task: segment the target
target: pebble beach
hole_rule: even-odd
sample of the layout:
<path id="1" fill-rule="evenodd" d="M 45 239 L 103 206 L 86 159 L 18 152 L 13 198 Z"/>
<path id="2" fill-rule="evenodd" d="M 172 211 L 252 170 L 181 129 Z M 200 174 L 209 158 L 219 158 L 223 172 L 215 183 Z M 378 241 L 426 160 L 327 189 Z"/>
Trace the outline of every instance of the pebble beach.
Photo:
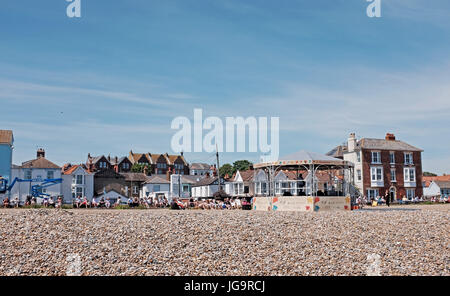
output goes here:
<path id="1" fill-rule="evenodd" d="M 275 212 L 196 210 L 177 211 L 169 210 L 106 210 L 0 209 L 0 276 L 33 275 L 79 275 L 148 276 L 161 275 L 220 276 L 247 275 L 255 276 L 278 275 L 300 276 L 373 275 L 450 275 L 450 240 L 449 231 L 450 205 L 418 205 L 371 208 L 355 211 L 307 213 L 303 212 Z"/>

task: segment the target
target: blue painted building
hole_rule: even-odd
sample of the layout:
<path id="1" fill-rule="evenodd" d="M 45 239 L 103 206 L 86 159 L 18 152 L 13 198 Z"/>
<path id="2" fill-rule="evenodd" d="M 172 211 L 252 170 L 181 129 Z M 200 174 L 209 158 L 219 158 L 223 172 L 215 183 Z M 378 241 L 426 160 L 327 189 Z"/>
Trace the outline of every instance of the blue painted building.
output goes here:
<path id="1" fill-rule="evenodd" d="M 14 140 L 13 136 L 13 132 L 9 130 L 0 130 L 0 177 L 7 179 L 9 183 L 11 179 L 12 156 L 13 144 Z"/>

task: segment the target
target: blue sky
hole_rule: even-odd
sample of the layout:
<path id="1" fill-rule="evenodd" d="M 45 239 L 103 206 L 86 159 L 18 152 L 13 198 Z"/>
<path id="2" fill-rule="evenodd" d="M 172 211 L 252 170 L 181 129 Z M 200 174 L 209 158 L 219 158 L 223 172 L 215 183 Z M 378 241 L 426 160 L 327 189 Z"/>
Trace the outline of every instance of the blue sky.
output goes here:
<path id="1" fill-rule="evenodd" d="M 280 116 L 280 154 L 285 155 L 302 149 L 325 153 L 346 140 L 349 133 L 354 132 L 360 137 L 383 138 L 386 132 L 392 132 L 400 139 L 425 150 L 423 157 L 424 170 L 450 174 L 450 56 L 450 2 L 446 0 L 423 1 L 415 0 L 382 0 L 382 19 L 367 18 L 365 0 L 281 0 L 277 1 L 223 0 L 159 0 L 130 0 L 124 1 L 82 0 L 82 18 L 73 20 L 66 16 L 67 1 L 61 0 L 33 1 L 5 0 L 0 5 L 0 129 L 14 129 L 15 141 L 14 163 L 19 163 L 34 157 L 37 146 L 45 148 L 49 159 L 61 165 L 66 162 L 79 163 L 85 161 L 87 154 L 126 155 L 130 149 L 137 152 L 171 153 L 170 140 L 175 131 L 170 129 L 171 120 L 178 116 L 193 117 L 193 108 L 202 108 L 205 116 Z M 244 158 L 257 162 L 259 153 L 224 153 L 222 163 Z M 214 161 L 212 154 L 189 153 L 188 161 Z"/>

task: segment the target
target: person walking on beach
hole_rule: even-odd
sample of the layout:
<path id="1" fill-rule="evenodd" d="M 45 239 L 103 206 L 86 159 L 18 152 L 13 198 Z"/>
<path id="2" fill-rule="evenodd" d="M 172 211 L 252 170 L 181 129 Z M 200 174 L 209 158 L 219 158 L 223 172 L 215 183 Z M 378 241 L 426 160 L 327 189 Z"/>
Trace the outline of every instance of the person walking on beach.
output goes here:
<path id="1" fill-rule="evenodd" d="M 390 196 L 388 191 L 387 190 L 385 196 L 386 204 L 389 208 L 390 206 Z"/>

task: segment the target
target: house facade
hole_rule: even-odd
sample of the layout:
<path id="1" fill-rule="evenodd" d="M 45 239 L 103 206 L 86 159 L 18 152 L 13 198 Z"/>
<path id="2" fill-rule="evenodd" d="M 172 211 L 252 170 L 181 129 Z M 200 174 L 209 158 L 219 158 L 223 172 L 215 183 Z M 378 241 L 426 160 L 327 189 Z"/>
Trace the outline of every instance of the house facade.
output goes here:
<path id="1" fill-rule="evenodd" d="M 190 175 L 197 176 L 205 176 L 209 174 L 211 177 L 214 173 L 214 166 L 209 165 L 205 163 L 192 163 L 190 166 Z"/>
<path id="2" fill-rule="evenodd" d="M 418 196 L 423 196 L 422 173 L 422 154 L 423 150 L 402 141 L 396 140 L 394 135 L 388 133 L 384 139 L 363 138 L 357 141 L 356 136 L 353 132 L 349 137 L 346 145 L 332 150 L 329 155 L 349 161 L 355 165 L 354 170 L 354 183 L 361 195 L 365 196 L 370 200 L 378 196 L 383 196 L 387 193 L 392 201 L 400 200 L 404 197 L 411 198 Z"/>
<path id="3" fill-rule="evenodd" d="M 154 176 L 148 177 L 147 181 L 143 184 L 143 197 L 152 198 L 162 198 L 164 197 L 169 200 L 170 190 L 170 183 L 166 178 L 156 175 L 152 175 Z"/>
<path id="4" fill-rule="evenodd" d="M 71 204 L 76 197 L 86 197 L 90 202 L 94 195 L 94 173 L 89 171 L 85 165 L 76 165 L 66 164 L 62 170 L 62 180 L 63 178 L 62 188 L 63 202 L 66 204 Z"/>
<path id="5" fill-rule="evenodd" d="M 217 176 L 215 177 L 207 177 L 202 179 L 198 182 L 192 186 L 192 197 L 195 198 L 199 199 L 206 198 L 213 198 L 214 194 L 215 193 L 219 191 L 219 180 Z M 223 190 L 225 187 L 225 181 L 222 177 L 220 180 L 222 188 Z"/>
<path id="6" fill-rule="evenodd" d="M 60 179 L 62 176 L 62 168 L 45 158 L 45 152 L 42 148 L 37 151 L 37 158 L 23 163 L 19 166 L 13 165 L 12 172 L 12 179 L 17 178 L 24 180 L 41 180 L 36 182 L 17 182 L 11 191 L 11 198 L 14 199 L 17 197 L 22 205 L 26 200 L 27 195 L 30 195 L 32 186 L 41 184 L 44 179 Z M 62 184 L 60 183 L 42 189 L 42 192 L 56 198 L 58 196 L 62 195 Z"/>
<path id="7" fill-rule="evenodd" d="M 182 152 L 180 155 L 159 154 L 143 153 L 135 153 L 131 150 L 128 157 L 132 164 L 139 164 L 148 165 L 149 169 L 148 175 L 168 175 L 174 174 L 189 175 L 189 166 L 184 157 Z"/>
<path id="8" fill-rule="evenodd" d="M 5 187 L 0 189 L 0 191 L 6 191 L 6 183 L 10 184 L 12 180 L 11 175 L 12 161 L 13 143 L 14 141 L 13 132 L 9 130 L 0 130 L 0 178 L 2 178 L 7 182 L 0 183 L 0 187 Z"/>

